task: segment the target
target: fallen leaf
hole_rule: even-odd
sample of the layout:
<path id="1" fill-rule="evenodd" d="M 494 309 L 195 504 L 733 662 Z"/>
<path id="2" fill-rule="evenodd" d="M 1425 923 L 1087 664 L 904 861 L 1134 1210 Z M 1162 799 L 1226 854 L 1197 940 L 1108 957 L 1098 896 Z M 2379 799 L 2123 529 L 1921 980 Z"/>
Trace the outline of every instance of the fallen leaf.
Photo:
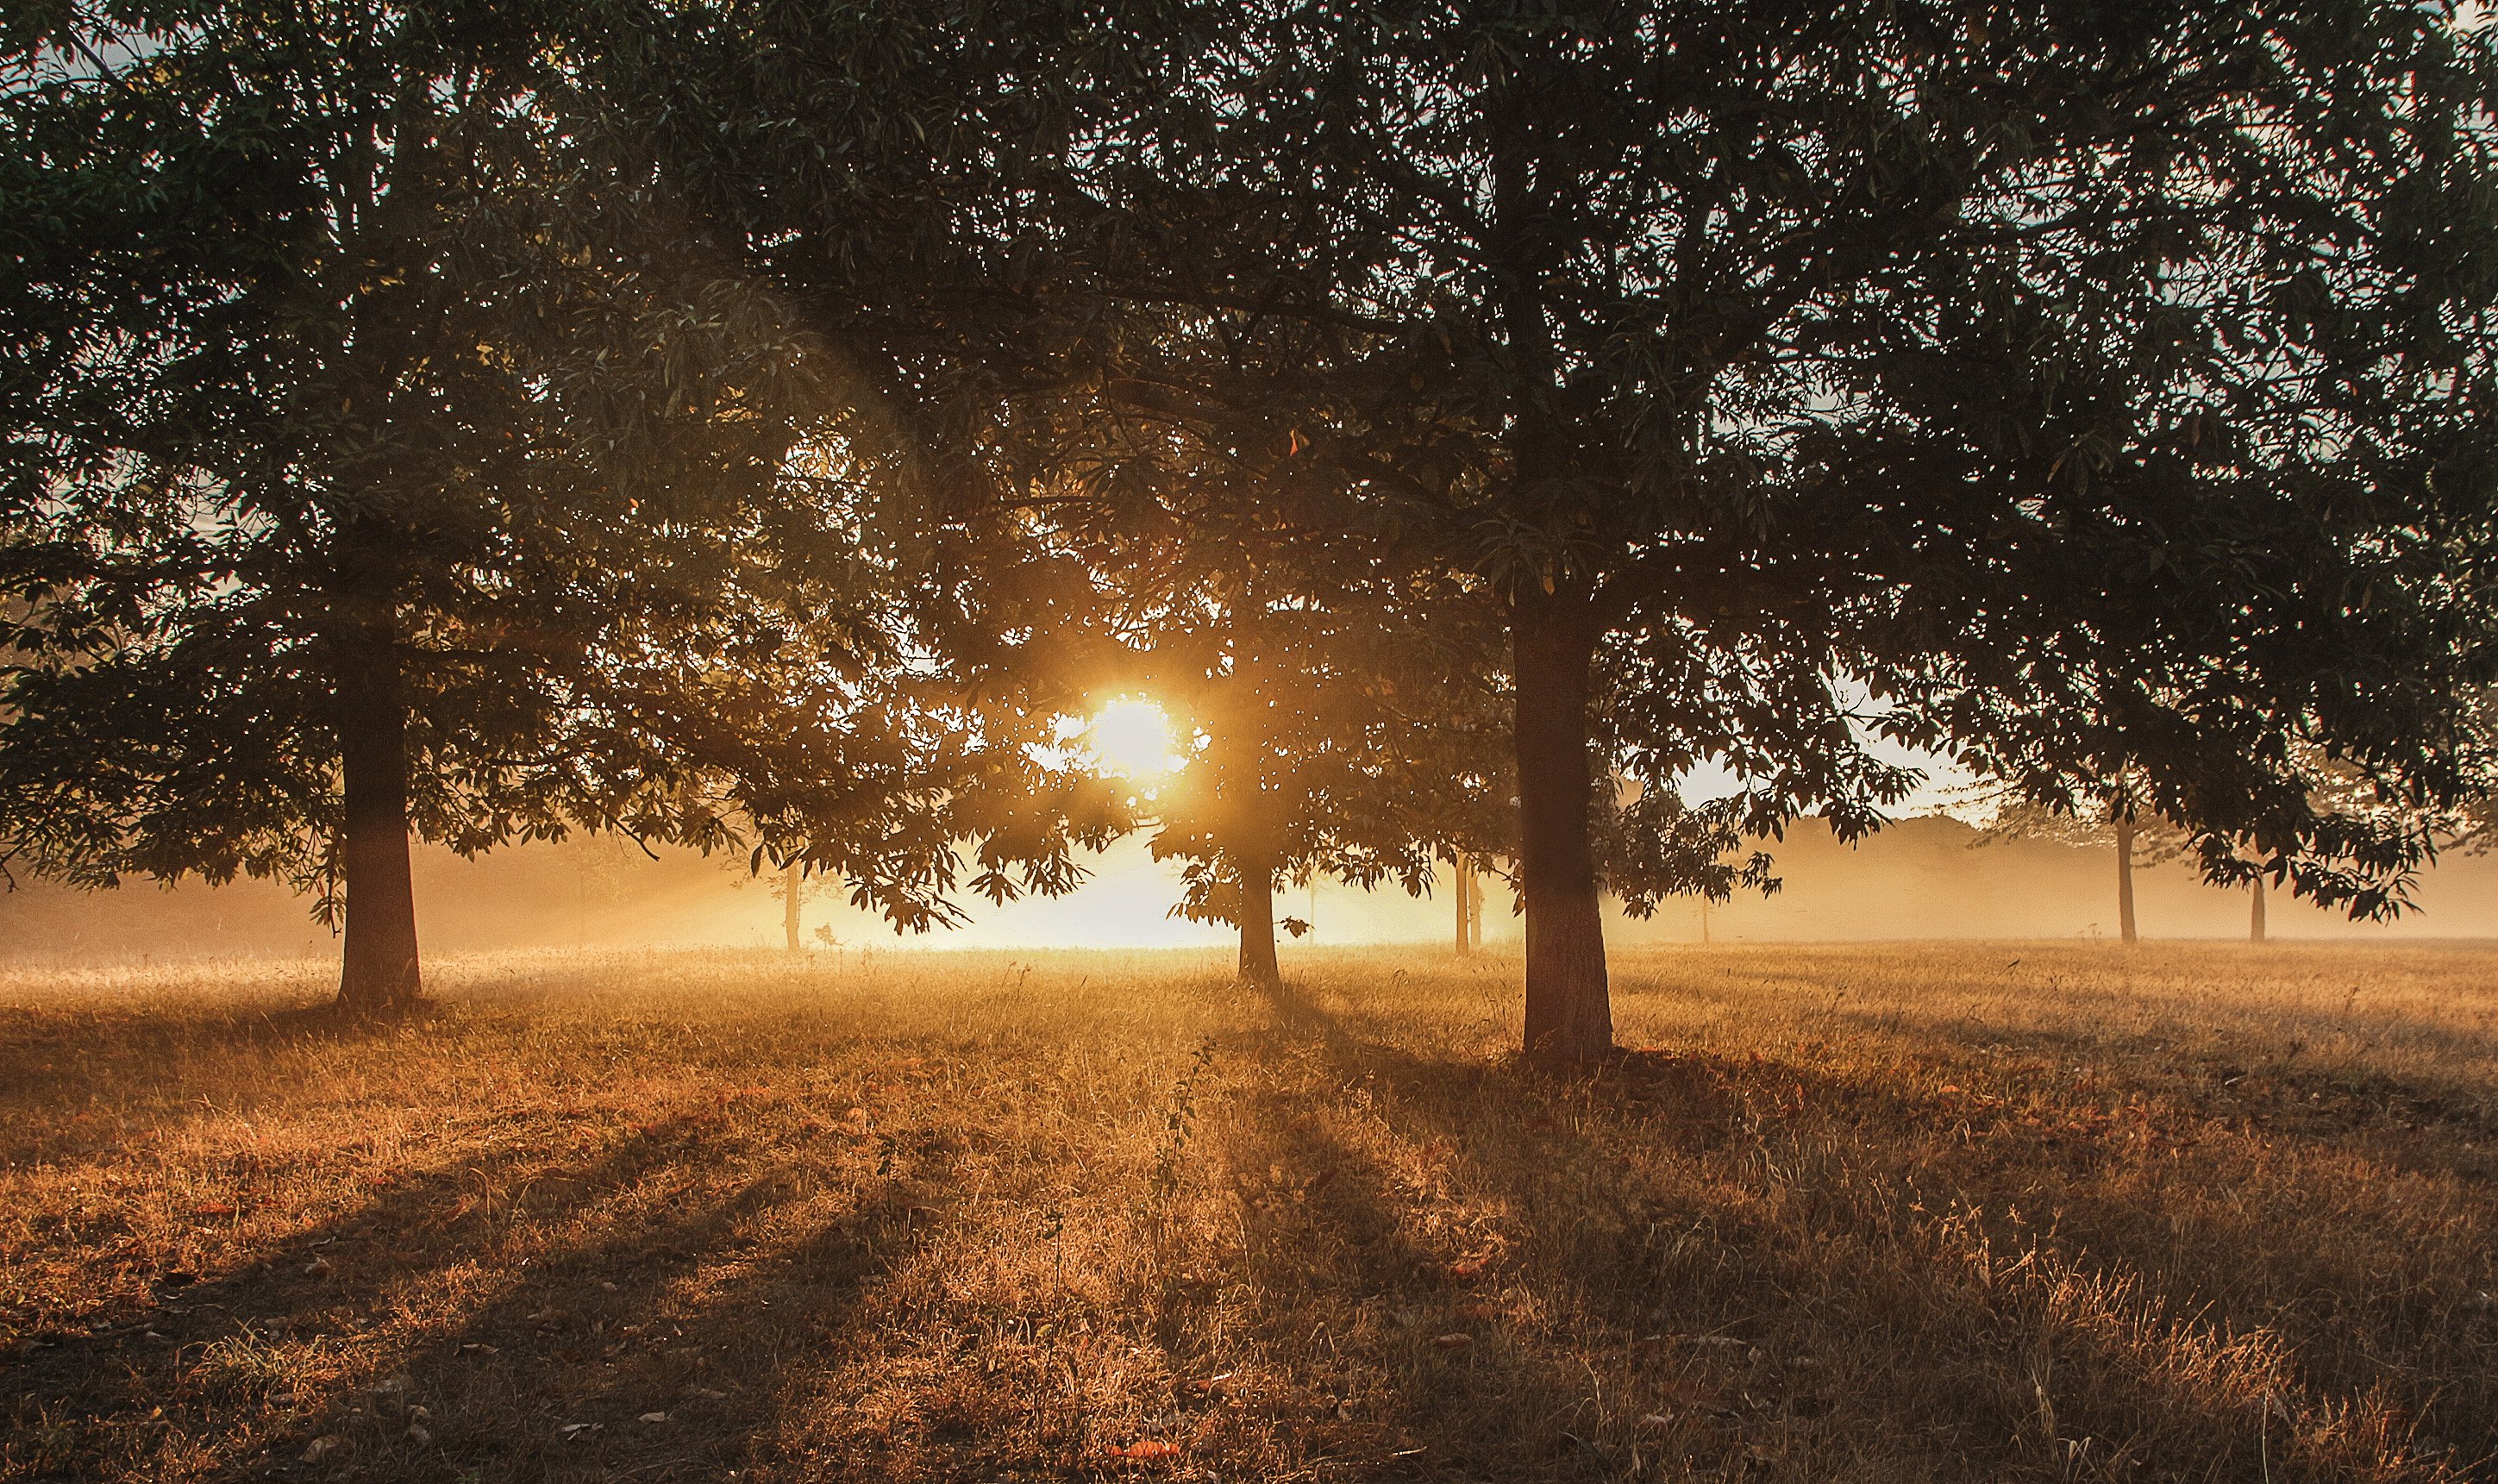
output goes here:
<path id="1" fill-rule="evenodd" d="M 640 1414 L 637 1420 L 642 1423 L 649 1424 L 664 1424 L 670 1420 L 669 1414 L 663 1410 L 657 1410 Z"/>
<path id="2" fill-rule="evenodd" d="M 342 1447 L 344 1440 L 335 1434 L 314 1438 L 300 1455 L 300 1461 L 306 1464 L 317 1463 Z"/>
<path id="3" fill-rule="evenodd" d="M 1126 1445 L 1105 1450 L 1105 1456 L 1134 1461 L 1142 1461 L 1173 1457 L 1182 1452 L 1178 1445 L 1163 1438 L 1141 1438 Z"/>
<path id="4" fill-rule="evenodd" d="M 1432 1341 L 1433 1346 L 1444 1349 L 1457 1349 L 1471 1346 L 1474 1342 L 1474 1337 L 1464 1333 L 1451 1333 L 1438 1336 Z"/>

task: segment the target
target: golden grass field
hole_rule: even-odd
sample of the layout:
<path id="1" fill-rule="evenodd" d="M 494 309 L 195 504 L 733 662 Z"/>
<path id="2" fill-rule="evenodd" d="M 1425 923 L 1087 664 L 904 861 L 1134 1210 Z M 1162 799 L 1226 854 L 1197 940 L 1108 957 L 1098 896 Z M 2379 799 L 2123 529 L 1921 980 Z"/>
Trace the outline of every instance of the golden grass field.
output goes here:
<path id="1" fill-rule="evenodd" d="M 1617 954 L 1620 1062 L 1588 1079 L 1550 1079 L 1515 1058 L 1518 963 L 1414 949 L 1293 957 L 1281 1000 L 1242 988 L 1207 954 L 573 954 L 440 961 L 424 1022 L 369 1032 L 329 1026 L 324 965 L 0 974 L 0 1477 L 137 1480 L 1205 1479 L 2292 1480 L 2498 1479 L 2498 951 L 2071 944 L 1673 949 Z"/>

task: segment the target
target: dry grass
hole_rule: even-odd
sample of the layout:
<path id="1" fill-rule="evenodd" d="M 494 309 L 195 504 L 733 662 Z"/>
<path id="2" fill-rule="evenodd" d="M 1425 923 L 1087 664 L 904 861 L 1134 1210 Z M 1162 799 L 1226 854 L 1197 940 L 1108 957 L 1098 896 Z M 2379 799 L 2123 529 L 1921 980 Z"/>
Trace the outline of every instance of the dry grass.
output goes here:
<path id="1" fill-rule="evenodd" d="M 1204 956 L 499 957 L 441 965 L 429 1024 L 342 1034 L 298 1010 L 325 989 L 312 966 L 0 978 L 0 1478 L 502 1480 L 1090 1477 L 1610 1479 L 2432 1479 L 2498 1477 L 2498 998 L 2485 951 L 2062 946 L 1680 950 L 1618 959 L 1623 1062 L 1589 1081 L 1546 1080 L 1511 1059 L 1516 966 L 1412 951 L 1299 959 L 1284 1004 L 1240 991 Z"/>

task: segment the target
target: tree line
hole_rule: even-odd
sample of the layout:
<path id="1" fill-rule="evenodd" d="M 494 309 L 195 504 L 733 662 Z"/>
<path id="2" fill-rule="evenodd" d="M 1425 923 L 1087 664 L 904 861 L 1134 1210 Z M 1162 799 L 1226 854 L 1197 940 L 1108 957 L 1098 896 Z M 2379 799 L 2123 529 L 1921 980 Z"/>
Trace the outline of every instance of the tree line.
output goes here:
<path id="1" fill-rule="evenodd" d="M 1440 860 L 1509 872 L 1524 913 L 1526 1048 L 1573 1063 L 1612 1047 L 1600 908 L 1772 883 L 1758 840 L 1808 815 L 1857 837 L 1916 785 L 1880 744 L 1930 749 L 2051 816 L 2126 805 L 2173 823 L 2215 881 L 2267 881 L 2359 915 L 2386 914 L 2489 780 L 2498 319 L 2498 48 L 2442 5 L 1426 0 L 1393 4 L 632 0 L 262 8 L 217 0 L 48 1 L 1 22 L 0 833 L 10 863 L 81 882 L 249 874 L 297 884 L 344 930 L 341 1001 L 385 1013 L 420 991 L 409 836 L 468 852 L 587 828 L 691 844 L 834 879 L 906 929 L 957 919 L 968 897 L 1071 890 L 1086 853 L 1139 827 L 1184 865 L 1187 913 L 1241 925 L 1243 972 L 1273 978 L 1273 888 L 1313 873 L 1422 890 Z M 1060 724 L 1119 694 L 1152 694 L 1179 718 L 1191 765 L 1151 796 L 1071 759 Z M 1703 762 L 1737 781 L 1731 796 L 1687 804 L 1675 786 Z"/>

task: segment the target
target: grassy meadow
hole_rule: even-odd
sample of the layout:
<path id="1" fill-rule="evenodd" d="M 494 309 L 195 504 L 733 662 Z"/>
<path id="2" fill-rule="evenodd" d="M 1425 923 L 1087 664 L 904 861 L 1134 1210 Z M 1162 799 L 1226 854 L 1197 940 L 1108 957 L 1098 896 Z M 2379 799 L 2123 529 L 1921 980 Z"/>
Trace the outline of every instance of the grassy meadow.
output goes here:
<path id="1" fill-rule="evenodd" d="M 553 954 L 440 960 L 421 1023 L 363 1032 L 328 1024 L 324 965 L 265 964 L 0 974 L 0 1478 L 400 1480 L 972 1479 L 2438 1480 L 2498 1477 L 2498 952 L 2466 948 L 2020 945 L 1680 948 L 1617 954 L 1619 1062 L 1587 1079 L 1551 1079 L 1515 1058 L 1518 963 L 1413 948 L 1292 957 L 1281 998 L 1241 988 L 1209 954 Z"/>

